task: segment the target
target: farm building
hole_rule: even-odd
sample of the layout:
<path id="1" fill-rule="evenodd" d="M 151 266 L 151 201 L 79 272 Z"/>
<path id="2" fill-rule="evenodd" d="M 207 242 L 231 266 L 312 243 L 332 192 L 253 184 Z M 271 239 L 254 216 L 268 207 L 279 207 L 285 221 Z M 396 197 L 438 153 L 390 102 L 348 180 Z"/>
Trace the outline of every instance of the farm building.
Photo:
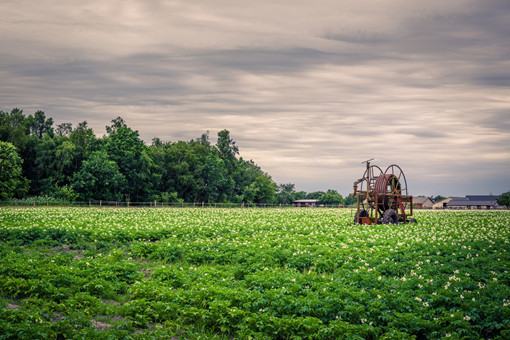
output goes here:
<path id="1" fill-rule="evenodd" d="M 317 205 L 318 199 L 299 199 L 301 200 L 296 200 L 292 202 L 292 206 L 297 207 L 317 207 Z"/>
<path id="2" fill-rule="evenodd" d="M 420 208 L 432 208 L 433 204 L 433 201 L 428 197 L 423 196 L 419 196 L 417 197 L 413 197 L 413 205 Z"/>
<path id="3" fill-rule="evenodd" d="M 433 208 L 435 209 L 439 208 L 440 209 L 447 208 L 447 203 L 453 200 L 458 201 L 467 200 L 467 198 L 463 197 L 448 197 L 433 204 Z"/>
<path id="4" fill-rule="evenodd" d="M 499 209 L 500 205 L 496 202 L 499 196 L 487 195 L 468 195 L 464 198 L 455 198 L 446 203 L 446 208 L 457 209 Z"/>

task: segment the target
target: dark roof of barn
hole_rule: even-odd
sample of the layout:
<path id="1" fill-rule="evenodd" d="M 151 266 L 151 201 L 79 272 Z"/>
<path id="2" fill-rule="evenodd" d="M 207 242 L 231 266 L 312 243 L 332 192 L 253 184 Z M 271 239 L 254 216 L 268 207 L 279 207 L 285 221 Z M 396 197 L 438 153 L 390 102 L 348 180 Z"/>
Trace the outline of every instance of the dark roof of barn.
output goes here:
<path id="1" fill-rule="evenodd" d="M 494 199 L 490 200 L 453 200 L 447 203 L 447 206 L 493 206 L 497 205 L 497 201 Z"/>
<path id="2" fill-rule="evenodd" d="M 466 195 L 466 198 L 470 201 L 490 201 L 497 200 L 499 197 L 499 195 L 494 196 L 492 195 Z"/>

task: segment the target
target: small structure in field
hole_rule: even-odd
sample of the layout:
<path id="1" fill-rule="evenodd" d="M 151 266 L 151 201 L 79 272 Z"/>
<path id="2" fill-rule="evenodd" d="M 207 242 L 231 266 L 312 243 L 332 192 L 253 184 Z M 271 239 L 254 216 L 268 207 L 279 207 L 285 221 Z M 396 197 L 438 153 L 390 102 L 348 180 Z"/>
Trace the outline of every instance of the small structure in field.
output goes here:
<path id="1" fill-rule="evenodd" d="M 318 203 L 318 199 L 299 199 L 301 200 L 296 200 L 292 202 L 292 206 L 297 207 L 317 207 Z"/>
<path id="2" fill-rule="evenodd" d="M 448 197 L 446 198 L 434 203 L 433 206 L 434 209 L 443 209 L 447 207 L 447 203 L 453 200 L 466 200 L 465 198 L 459 197 Z"/>
<path id="3" fill-rule="evenodd" d="M 419 196 L 417 197 L 413 197 L 413 205 L 414 203 L 415 207 L 424 208 L 432 208 L 433 206 L 433 201 L 428 197 L 423 196 Z"/>

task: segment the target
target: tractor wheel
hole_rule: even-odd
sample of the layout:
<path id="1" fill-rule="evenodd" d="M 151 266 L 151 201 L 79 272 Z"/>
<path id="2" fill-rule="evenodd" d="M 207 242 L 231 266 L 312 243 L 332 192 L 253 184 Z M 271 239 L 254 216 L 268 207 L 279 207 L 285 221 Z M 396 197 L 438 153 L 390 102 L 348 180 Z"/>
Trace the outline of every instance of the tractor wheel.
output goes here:
<path id="1" fill-rule="evenodd" d="M 391 209 L 389 209 L 385 211 L 383 215 L 383 221 L 382 219 L 383 224 L 398 224 L 399 220 L 398 216 L 395 210 Z"/>
<path id="2" fill-rule="evenodd" d="M 367 211 L 363 209 L 361 210 L 359 210 L 359 218 L 366 217 L 368 217 L 369 216 Z M 354 223 L 358 223 L 358 212 L 356 212 L 354 219 Z"/>

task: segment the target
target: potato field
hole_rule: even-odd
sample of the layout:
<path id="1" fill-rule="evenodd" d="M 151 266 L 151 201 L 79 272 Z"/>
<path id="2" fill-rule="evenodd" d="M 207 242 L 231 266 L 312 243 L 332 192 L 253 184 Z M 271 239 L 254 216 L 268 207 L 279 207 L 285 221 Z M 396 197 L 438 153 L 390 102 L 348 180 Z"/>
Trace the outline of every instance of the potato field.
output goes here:
<path id="1" fill-rule="evenodd" d="M 414 211 L 418 223 L 402 225 L 354 225 L 352 209 L 294 208 L 276 209 L 128 208 L 0 208 L 0 339 L 101 339 L 105 338 L 234 339 L 510 339 L 510 211 Z"/>

